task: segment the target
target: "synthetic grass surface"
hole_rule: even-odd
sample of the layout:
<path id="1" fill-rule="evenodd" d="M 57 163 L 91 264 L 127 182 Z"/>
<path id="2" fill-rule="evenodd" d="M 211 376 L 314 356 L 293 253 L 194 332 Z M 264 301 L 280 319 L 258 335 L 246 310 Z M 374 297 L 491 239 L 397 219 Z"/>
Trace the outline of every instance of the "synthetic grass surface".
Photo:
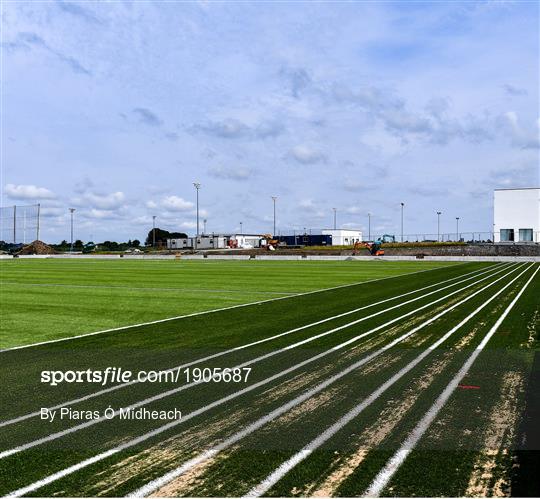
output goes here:
<path id="1" fill-rule="evenodd" d="M 402 262 L 380 261 L 369 262 L 347 261 L 334 262 L 320 261 L 268 261 L 196 260 L 154 261 L 104 260 L 14 259 L 0 261 L 0 306 L 2 317 L 0 328 L 0 348 L 28 344 L 90 332 L 273 298 L 320 289 L 454 265 L 450 262 Z"/>
<path id="2" fill-rule="evenodd" d="M 41 369 L 77 369 L 119 366 L 132 369 L 169 368 L 229 348 L 264 339 L 311 323 L 311 327 L 202 363 L 205 367 L 229 366 L 269 355 L 256 362 L 248 384 L 207 383 L 144 402 L 147 409 L 182 409 L 182 423 L 164 428 L 165 421 L 104 421 L 85 427 L 73 420 L 46 422 L 34 417 L 0 429 L 0 452 L 70 428 L 70 432 L 0 459 L 0 493 L 8 493 L 136 438 L 138 443 L 33 490 L 32 495 L 86 496 L 127 494 L 170 471 L 316 386 L 465 298 L 471 298 L 365 365 L 347 374 L 297 406 L 275 418 L 201 466 L 158 490 L 159 495 L 216 496 L 240 496 L 366 397 L 521 272 L 526 271 L 508 289 L 365 410 L 268 491 L 273 496 L 309 495 L 322 489 L 332 495 L 359 496 L 407 435 L 534 271 L 537 266 L 474 263 L 338 289 L 46 345 L 0 353 L 0 372 L 5 388 L 0 397 L 0 422 L 61 401 L 74 409 L 102 411 L 106 406 L 122 407 L 171 389 L 171 385 L 136 385 L 76 403 L 69 400 L 103 388 L 83 383 L 48 387 L 38 381 Z M 523 371 L 525 380 L 538 331 L 540 277 L 539 273 L 488 345 L 487 360 L 474 365 L 465 382 L 481 386 L 482 390 L 457 392 L 425 441 L 395 477 L 383 495 L 461 495 L 468 486 L 480 450 L 492 436 L 489 415 L 500 403 L 503 383 L 509 372 Z M 505 438 L 497 440 L 508 457 L 516 448 L 517 432 L 527 390 L 515 398 L 514 408 L 503 421 Z M 509 483 L 511 461 L 502 459 L 495 470 L 495 481 Z M 337 350 L 340 344 L 380 326 L 384 327 Z M 285 370 L 324 352 L 328 353 L 282 376 Z M 389 301 L 339 317 L 335 316 L 382 300 Z M 462 430 L 477 427 L 473 444 Z M 233 397 L 218 405 L 196 412 L 224 397 Z M 277 351 L 303 340 L 296 348 Z M 446 441 L 438 437 L 441 424 Z M 239 389 L 253 387 L 249 392 L 238 394 Z M 140 436 L 161 429 L 144 440 Z"/>

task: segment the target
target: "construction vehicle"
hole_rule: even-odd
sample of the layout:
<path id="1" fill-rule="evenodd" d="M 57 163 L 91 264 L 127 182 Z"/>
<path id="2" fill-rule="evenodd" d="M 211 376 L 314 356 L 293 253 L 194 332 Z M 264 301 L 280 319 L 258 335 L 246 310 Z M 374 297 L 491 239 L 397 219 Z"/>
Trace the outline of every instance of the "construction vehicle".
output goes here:
<path id="1" fill-rule="evenodd" d="M 364 248 L 368 249 L 371 255 L 376 256 L 383 256 L 385 253 L 381 247 L 383 243 L 395 242 L 395 236 L 386 234 L 374 241 L 356 242 L 354 245 L 354 249 L 355 251 L 359 249 Z"/>
<path id="2" fill-rule="evenodd" d="M 368 249 L 371 255 L 376 256 L 383 256 L 385 251 L 381 249 L 381 243 L 378 241 L 374 241 L 370 242 L 366 241 L 367 242 L 358 242 L 354 243 L 354 250 L 355 252 L 360 249 L 364 248 Z"/>
<path id="3" fill-rule="evenodd" d="M 394 235 L 384 234 L 378 240 L 377 238 L 377 242 L 384 243 L 394 243 L 395 241 L 395 237 Z"/>
<path id="4" fill-rule="evenodd" d="M 271 251 L 275 250 L 277 248 L 279 244 L 279 240 L 274 238 L 272 234 L 263 234 L 261 241 L 261 247 L 263 247 L 268 250 Z"/>

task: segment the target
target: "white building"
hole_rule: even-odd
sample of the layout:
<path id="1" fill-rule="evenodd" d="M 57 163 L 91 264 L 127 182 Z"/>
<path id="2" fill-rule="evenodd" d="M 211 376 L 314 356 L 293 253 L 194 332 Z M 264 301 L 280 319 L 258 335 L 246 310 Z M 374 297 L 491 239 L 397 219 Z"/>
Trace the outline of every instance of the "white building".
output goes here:
<path id="1" fill-rule="evenodd" d="M 258 234 L 235 234 L 230 237 L 231 244 L 233 247 L 244 248 L 258 248 L 261 244 L 261 240 L 265 236 Z"/>
<path id="2" fill-rule="evenodd" d="M 362 232 L 358 230 L 344 229 L 322 229 L 322 235 L 332 235 L 332 245 L 351 245 L 357 242 L 362 242 Z"/>
<path id="3" fill-rule="evenodd" d="M 496 189 L 494 192 L 494 234 L 495 242 L 533 242 L 540 243 L 540 188 L 522 188 L 518 189 Z"/>
<path id="4" fill-rule="evenodd" d="M 215 234 L 210 235 L 200 235 L 198 239 L 195 237 L 191 237 L 175 239 L 167 239 L 167 248 L 172 250 L 179 249 L 215 249 L 238 248 L 257 248 L 261 246 L 261 240 L 264 240 L 264 236 L 259 234 L 235 234 L 231 235 Z"/>
<path id="5" fill-rule="evenodd" d="M 193 237 L 174 239 L 167 239 L 167 249 L 191 249 L 197 246 L 197 249 L 212 249 L 227 248 L 229 237 L 222 235 L 200 235 L 199 238 Z"/>

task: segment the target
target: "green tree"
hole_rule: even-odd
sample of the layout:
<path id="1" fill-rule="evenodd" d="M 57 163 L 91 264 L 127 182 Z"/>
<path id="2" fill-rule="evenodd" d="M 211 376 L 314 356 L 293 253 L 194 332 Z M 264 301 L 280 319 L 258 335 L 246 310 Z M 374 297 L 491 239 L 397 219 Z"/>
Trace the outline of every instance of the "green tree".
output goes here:
<path id="1" fill-rule="evenodd" d="M 162 245 L 166 244 L 166 240 L 170 238 L 185 238 L 188 236 L 184 233 L 178 232 L 170 232 L 166 230 L 155 228 L 155 240 L 156 246 L 161 243 Z M 152 247 L 153 241 L 153 237 L 154 229 L 151 229 L 148 233 L 145 244 Z"/>

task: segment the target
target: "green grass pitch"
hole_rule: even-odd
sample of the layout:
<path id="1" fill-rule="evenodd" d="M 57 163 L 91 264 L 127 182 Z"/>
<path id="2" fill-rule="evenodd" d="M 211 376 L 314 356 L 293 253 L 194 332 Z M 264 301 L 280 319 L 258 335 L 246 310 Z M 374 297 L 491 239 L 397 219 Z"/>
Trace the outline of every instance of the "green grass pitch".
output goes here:
<path id="1" fill-rule="evenodd" d="M 31 496 L 110 496 L 139 495 L 219 497 L 240 496 L 262 489 L 267 496 L 362 496 L 449 385 L 449 397 L 381 491 L 381 496 L 495 496 L 538 492 L 526 476 L 538 461 L 538 449 L 525 445 L 536 432 L 534 422 L 540 324 L 540 264 L 527 262 L 446 264 L 422 262 L 197 262 L 88 262 L 68 261 L 2 262 L 3 299 L 11 323 L 3 330 L 5 347 L 76 335 L 110 326 L 141 322 L 241 304 L 245 306 L 0 352 L 0 495 Z M 43 371 L 102 371 L 110 367 L 133 371 L 165 370 L 179 375 L 177 379 L 155 383 L 112 382 L 104 385 L 86 382 L 51 385 L 40 380 Z M 187 382 L 185 368 L 223 369 L 237 366 L 250 368 L 249 378 L 233 382 L 216 381 Z M 121 419 L 119 410 L 127 408 L 151 411 L 182 411 L 180 419 Z M 41 408 L 69 411 L 67 418 L 41 419 Z M 463 377 L 455 378 L 472 355 L 479 355 Z M 66 310 L 47 314 L 52 305 Z M 103 416 L 108 407 L 114 414 L 110 420 Z"/>
<path id="2" fill-rule="evenodd" d="M 14 259 L 0 262 L 0 304 L 2 316 L 0 348 L 72 336 L 90 332 L 273 298 L 325 288 L 441 267 L 453 264 L 446 262 L 341 262 L 256 261 L 138 260 L 47 260 Z"/>

